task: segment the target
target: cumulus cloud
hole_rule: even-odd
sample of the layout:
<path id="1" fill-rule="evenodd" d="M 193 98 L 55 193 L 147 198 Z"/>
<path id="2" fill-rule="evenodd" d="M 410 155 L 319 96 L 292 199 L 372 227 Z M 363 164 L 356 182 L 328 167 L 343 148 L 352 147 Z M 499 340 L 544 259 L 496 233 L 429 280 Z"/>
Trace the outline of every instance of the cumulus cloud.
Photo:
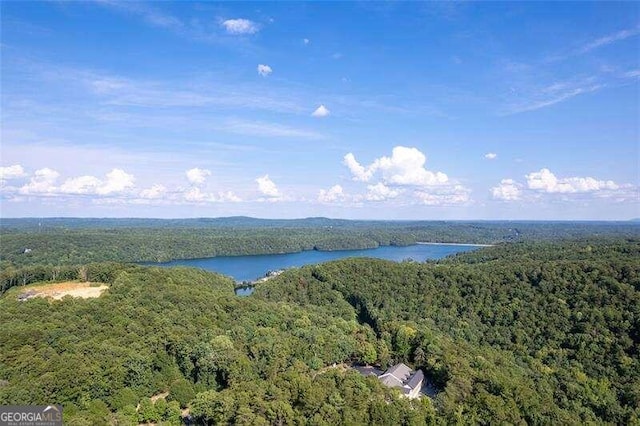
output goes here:
<path id="1" fill-rule="evenodd" d="M 206 169 L 201 169 L 196 167 L 186 171 L 186 176 L 190 183 L 197 185 L 204 183 L 207 177 L 211 175 L 210 171 Z"/>
<path id="2" fill-rule="evenodd" d="M 520 185 L 512 179 L 502 179 L 499 185 L 495 187 L 491 188 L 491 192 L 494 199 L 509 201 L 518 200 L 521 194 Z"/>
<path id="3" fill-rule="evenodd" d="M 60 174 L 56 171 L 49 168 L 44 168 L 35 171 L 34 175 L 30 179 L 30 181 L 19 189 L 19 193 L 26 195 L 37 194 L 52 194 L 56 192 L 56 188 L 55 183 Z"/>
<path id="4" fill-rule="evenodd" d="M 368 185 L 367 187 L 368 191 L 365 197 L 367 201 L 382 201 L 395 198 L 400 194 L 400 191 L 392 189 L 387 186 L 384 183 L 380 182 L 374 185 Z"/>
<path id="5" fill-rule="evenodd" d="M 416 148 L 410 148 L 399 146 L 393 148 L 391 157 L 382 157 L 377 160 L 378 164 L 378 168 L 382 171 L 384 179 L 389 182 L 400 185 L 405 185 L 428 186 L 447 183 L 448 179 L 447 175 L 441 172 L 432 172 L 425 169 L 426 156 Z"/>
<path id="6" fill-rule="evenodd" d="M 36 171 L 28 183 L 21 187 L 18 192 L 25 195 L 106 195 L 119 194 L 133 187 L 135 180 L 134 176 L 120 169 L 114 169 L 107 173 L 105 179 L 100 179 L 94 176 L 86 175 L 67 179 L 60 186 L 56 186 L 57 179 L 60 176 L 58 172 L 49 168 L 44 168 Z"/>
<path id="7" fill-rule="evenodd" d="M 344 156 L 343 162 L 349 169 L 353 176 L 353 180 L 366 182 L 370 180 L 373 175 L 375 171 L 372 166 L 366 168 L 359 163 L 355 158 L 354 153 L 349 153 Z"/>
<path id="8" fill-rule="evenodd" d="M 26 173 L 21 165 L 11 165 L 13 166 L 0 167 L 0 182 L 11 179 L 21 178 L 26 176 Z"/>
<path id="9" fill-rule="evenodd" d="M 320 105 L 311 115 L 314 117 L 319 117 L 317 118 L 325 117 L 330 115 L 330 111 L 324 105 Z"/>
<path id="10" fill-rule="evenodd" d="M 245 19 L 230 19 L 222 22 L 222 25 L 226 30 L 229 34 L 238 35 L 249 34 L 253 34 L 259 31 L 259 26 L 255 22 Z"/>
<path id="11" fill-rule="evenodd" d="M 106 181 L 97 189 L 97 193 L 101 195 L 105 195 L 122 192 L 134 186 L 135 179 L 133 175 L 129 174 L 124 171 L 120 169 L 114 169 L 106 175 Z"/>
<path id="12" fill-rule="evenodd" d="M 272 73 L 272 68 L 268 65 L 263 64 L 259 64 L 257 67 L 257 70 L 258 74 L 264 77 L 265 77 Z"/>
<path id="13" fill-rule="evenodd" d="M 94 203 L 108 204 L 119 203 L 146 204 L 160 202 L 164 204 L 198 203 L 213 202 L 241 202 L 241 198 L 231 191 L 220 191 L 216 193 L 205 192 L 199 185 L 194 185 L 185 189 L 181 188 L 171 190 L 162 184 L 155 184 L 144 189 L 134 191 L 136 178 L 122 169 L 115 168 L 101 177 L 87 175 L 71 177 L 61 181 L 59 172 L 50 168 L 43 168 L 35 171 L 21 187 L 14 187 L 0 186 L 2 192 L 13 196 L 14 201 L 20 196 L 53 197 L 67 199 L 79 196 L 90 200 Z M 204 178 L 210 174 L 208 170 L 196 169 L 191 170 L 190 182 L 195 183 L 204 182 Z M 270 194 L 277 194 L 277 188 L 269 186 L 268 175 L 267 181 L 263 182 L 263 189 Z M 3 176 L 15 176 L 24 174 L 19 168 L 7 168 L 9 171 Z"/>
<path id="14" fill-rule="evenodd" d="M 369 165 L 362 165 L 351 152 L 346 154 L 343 161 L 350 171 L 354 181 L 365 182 L 375 181 L 374 184 L 367 185 L 367 193 L 358 196 L 353 199 L 368 201 L 383 201 L 397 198 L 401 203 L 435 205 L 452 205 L 470 202 L 470 190 L 457 182 L 451 181 L 445 173 L 430 171 L 425 168 L 426 157 L 418 148 L 399 146 L 393 148 L 390 156 L 383 156 L 376 159 Z"/>
<path id="15" fill-rule="evenodd" d="M 600 180 L 590 177 L 578 177 L 558 178 L 548 169 L 544 168 L 539 171 L 526 175 L 528 189 L 549 193 L 582 193 L 599 191 L 604 190 L 616 190 L 621 187 L 611 180 L 605 181 Z"/>
<path id="16" fill-rule="evenodd" d="M 339 185 L 335 185 L 327 190 L 321 189 L 318 196 L 318 201 L 322 203 L 331 203 L 339 201 L 343 201 L 345 198 L 345 194 L 342 187 Z"/>
<path id="17" fill-rule="evenodd" d="M 167 190 L 165 186 L 161 184 L 155 184 L 149 188 L 145 189 L 140 192 L 140 197 L 144 199 L 156 199 L 160 198 L 165 194 Z"/>
<path id="18" fill-rule="evenodd" d="M 304 38 L 303 41 L 304 44 L 307 45 L 311 42 L 310 41 L 308 38 Z"/>
<path id="19" fill-rule="evenodd" d="M 380 172 L 382 176 L 384 183 L 389 184 L 413 186 L 430 186 L 446 184 L 449 180 L 447 175 L 441 172 L 433 172 L 425 169 L 426 156 L 416 148 L 412 148 L 399 146 L 393 148 L 391 157 L 384 156 L 377 159 L 369 166 L 363 166 L 357 161 L 352 153 L 345 155 L 344 159 L 344 163 L 350 169 L 354 180 L 367 182 L 373 177 L 376 172 Z"/>
<path id="20" fill-rule="evenodd" d="M 242 199 L 231 191 L 227 191 L 225 192 L 219 192 L 218 196 L 218 200 L 224 202 L 240 202 L 243 200 Z"/>
<path id="21" fill-rule="evenodd" d="M 256 183 L 257 181 L 259 191 L 264 195 L 271 198 L 275 198 L 280 197 L 280 193 L 275 183 L 270 179 L 268 174 L 261 177 L 256 178 Z"/>
<path id="22" fill-rule="evenodd" d="M 485 159 L 493 160 L 493 159 L 497 158 L 497 154 L 492 152 L 490 152 L 484 155 Z"/>
<path id="23" fill-rule="evenodd" d="M 81 177 L 71 178 L 66 180 L 59 188 L 60 192 L 67 194 L 95 194 L 97 190 L 102 184 L 101 180 L 93 176 L 79 176 Z"/>

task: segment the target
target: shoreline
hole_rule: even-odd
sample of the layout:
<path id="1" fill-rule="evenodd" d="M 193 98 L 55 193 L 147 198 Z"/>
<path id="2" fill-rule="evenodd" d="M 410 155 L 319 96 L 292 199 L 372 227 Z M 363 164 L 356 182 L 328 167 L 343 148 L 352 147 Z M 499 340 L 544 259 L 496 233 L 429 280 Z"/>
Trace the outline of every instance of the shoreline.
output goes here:
<path id="1" fill-rule="evenodd" d="M 493 244 L 485 244 L 463 243 L 451 243 L 429 242 L 417 242 L 414 244 L 419 245 L 436 245 L 457 246 L 464 246 L 485 247 L 492 247 L 495 245 Z"/>

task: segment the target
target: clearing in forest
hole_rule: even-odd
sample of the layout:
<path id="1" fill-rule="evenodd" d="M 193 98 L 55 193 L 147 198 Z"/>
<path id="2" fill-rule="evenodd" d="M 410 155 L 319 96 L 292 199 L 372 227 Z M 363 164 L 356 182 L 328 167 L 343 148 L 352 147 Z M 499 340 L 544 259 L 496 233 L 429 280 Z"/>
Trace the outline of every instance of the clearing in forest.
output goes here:
<path id="1" fill-rule="evenodd" d="M 85 298 L 94 298 L 100 296 L 102 292 L 109 288 L 105 283 L 87 282 L 68 281 L 59 283 L 41 285 L 29 287 L 18 296 L 18 300 L 27 300 L 36 297 L 48 297 L 59 300 L 66 296 Z"/>

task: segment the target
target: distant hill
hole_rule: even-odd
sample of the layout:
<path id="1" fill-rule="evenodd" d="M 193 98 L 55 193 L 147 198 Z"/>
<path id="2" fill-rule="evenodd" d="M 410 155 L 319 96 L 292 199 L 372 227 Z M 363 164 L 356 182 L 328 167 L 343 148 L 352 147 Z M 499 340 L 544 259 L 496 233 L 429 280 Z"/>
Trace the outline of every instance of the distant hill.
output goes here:
<path id="1" fill-rule="evenodd" d="M 517 227 L 532 228 L 544 228 L 553 227 L 559 229 L 566 228 L 591 227 L 611 227 L 627 225 L 631 222 L 640 222 L 640 218 L 623 221 L 528 221 L 454 220 L 361 220 L 335 219 L 323 217 L 314 217 L 294 219 L 267 219 L 242 216 L 233 216 L 229 217 L 161 219 L 157 218 L 82 218 L 60 217 L 36 218 L 0 218 L 0 229 L 35 230 L 45 228 L 64 228 L 68 229 L 89 228 L 95 229 L 102 228 L 312 228 L 327 227 L 350 228 L 371 228 L 390 227 L 394 228 L 423 227 L 450 227 L 473 226 L 483 228 L 512 228 Z"/>

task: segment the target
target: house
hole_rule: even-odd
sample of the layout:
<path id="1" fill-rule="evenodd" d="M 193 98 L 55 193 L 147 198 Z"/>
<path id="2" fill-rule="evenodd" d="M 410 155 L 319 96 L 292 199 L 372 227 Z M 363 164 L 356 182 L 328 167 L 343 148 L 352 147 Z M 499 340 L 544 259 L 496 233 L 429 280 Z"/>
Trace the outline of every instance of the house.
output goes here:
<path id="1" fill-rule="evenodd" d="M 421 370 L 413 371 L 406 365 L 404 363 L 400 363 L 393 366 L 388 369 L 382 374 L 377 377 L 385 386 L 392 388 L 392 387 L 399 387 L 403 395 L 412 399 L 418 397 L 424 381 L 424 375 Z"/>
<path id="2" fill-rule="evenodd" d="M 371 376 L 375 376 L 376 378 L 383 374 L 383 371 L 371 366 L 353 366 L 352 368 L 359 372 L 362 375 L 366 377 Z"/>

